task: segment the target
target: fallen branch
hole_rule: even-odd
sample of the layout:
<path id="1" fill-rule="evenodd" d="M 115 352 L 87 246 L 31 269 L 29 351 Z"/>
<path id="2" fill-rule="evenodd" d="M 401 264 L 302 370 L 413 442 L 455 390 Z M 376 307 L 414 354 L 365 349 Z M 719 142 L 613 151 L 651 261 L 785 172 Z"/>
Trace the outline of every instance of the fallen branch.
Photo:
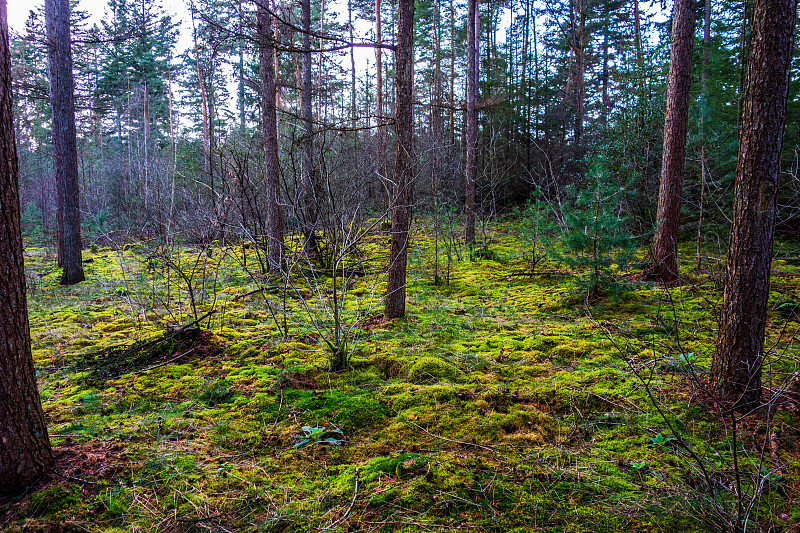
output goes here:
<path id="1" fill-rule="evenodd" d="M 319 530 L 320 532 L 332 530 L 336 526 L 346 519 L 350 514 L 353 508 L 358 494 L 359 484 L 359 470 L 357 467 L 355 470 L 355 481 L 354 492 L 352 500 L 349 507 L 346 511 L 340 518 L 336 520 L 326 527 Z"/>
<path id="2" fill-rule="evenodd" d="M 196 347 L 192 347 L 187 351 L 166 361 L 135 372 L 124 373 L 113 379 L 117 379 L 124 376 L 129 375 L 134 375 L 142 373 L 164 366 L 173 362 L 185 356 L 194 351 Z"/>

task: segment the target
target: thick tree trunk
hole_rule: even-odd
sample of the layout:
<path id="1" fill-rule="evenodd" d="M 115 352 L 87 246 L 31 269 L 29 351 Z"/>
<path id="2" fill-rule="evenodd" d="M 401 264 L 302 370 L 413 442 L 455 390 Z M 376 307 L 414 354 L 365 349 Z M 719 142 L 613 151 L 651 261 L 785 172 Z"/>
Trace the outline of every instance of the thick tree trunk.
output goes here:
<path id="1" fill-rule="evenodd" d="M 272 41 L 272 18 L 266 4 L 267 0 L 260 0 L 257 9 L 258 38 L 259 46 L 259 67 L 261 87 L 262 125 L 263 130 L 265 163 L 265 186 L 267 198 L 266 213 L 269 262 L 271 272 L 276 273 L 282 270 L 285 258 L 283 218 L 280 200 L 280 192 L 277 123 L 277 97 L 275 79 L 275 47 Z"/>
<path id="2" fill-rule="evenodd" d="M 405 316 L 407 255 L 408 251 L 412 210 L 414 169 L 413 146 L 413 42 L 414 0 L 398 0 L 399 18 L 395 57 L 395 83 L 396 93 L 395 116 L 395 152 L 390 261 L 387 280 L 387 291 L 385 305 L 385 318 L 397 318 Z"/>
<path id="3" fill-rule="evenodd" d="M 477 110 L 478 52 L 476 44 L 479 34 L 479 14 L 477 8 L 477 0 L 468 0 L 467 33 L 467 68 L 466 99 L 467 103 L 466 116 L 466 134 L 465 189 L 465 243 L 469 246 L 473 245 L 475 240 L 475 186 L 477 175 Z"/>
<path id="4" fill-rule="evenodd" d="M 60 228 L 57 234 L 59 238 L 59 263 L 63 268 L 61 283 L 68 285 L 80 282 L 85 279 L 82 263 L 79 200 L 79 183 L 74 103 L 74 86 L 69 25 L 70 8 L 68 0 L 46 0 L 45 6 L 50 78 L 50 95 L 53 129 L 53 144 L 54 170 L 57 194 L 57 218 Z"/>
<path id="5" fill-rule="evenodd" d="M 724 407 L 737 410 L 747 410 L 759 406 L 761 399 L 761 371 L 771 264 L 776 201 L 788 95 L 789 76 L 792 57 L 797 0 L 755 0 L 741 116 L 733 214 L 724 292 L 715 354 L 711 371 L 712 392 Z"/>
<path id="6" fill-rule="evenodd" d="M 654 263 L 649 274 L 652 278 L 663 281 L 672 281 L 678 278 L 677 247 L 682 187 L 684 172 L 687 132 L 692 49 L 693 43 L 695 0 L 675 0 L 673 16 L 667 95 L 667 105 L 664 132 L 662 163 L 656 223 L 658 225 L 653 245 L 653 255 Z"/>
<path id="7" fill-rule="evenodd" d="M 31 353 L 20 220 L 16 149 L 13 124 L 13 105 L 6 0 L 0 0 L 0 298 L 4 308 L 0 315 L 0 495 L 19 493 L 44 473 L 51 463 L 51 450 L 46 424 L 39 397 Z"/>

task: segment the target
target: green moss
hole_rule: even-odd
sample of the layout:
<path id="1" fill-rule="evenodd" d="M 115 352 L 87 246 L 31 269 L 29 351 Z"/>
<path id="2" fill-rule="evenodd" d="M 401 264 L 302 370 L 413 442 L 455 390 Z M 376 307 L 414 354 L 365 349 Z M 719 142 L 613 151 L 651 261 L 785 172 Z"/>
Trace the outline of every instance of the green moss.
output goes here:
<path id="1" fill-rule="evenodd" d="M 410 367 L 408 373 L 408 378 L 410 382 L 421 384 L 430 383 L 434 383 L 438 381 L 447 381 L 456 382 L 460 380 L 463 376 L 460 370 L 454 366 L 438 358 L 425 356 L 417 358 Z"/>
<path id="2" fill-rule="evenodd" d="M 35 517 L 76 515 L 85 499 L 82 489 L 78 484 L 59 484 L 47 488 L 33 495 L 30 500 L 27 512 L 28 516 Z"/>
<path id="3" fill-rule="evenodd" d="M 216 294 L 209 284 L 204 310 L 218 309 L 203 326 L 214 333 L 187 357 L 147 371 L 192 347 L 169 346 L 119 358 L 96 356 L 122 344 L 162 338 L 166 328 L 191 320 L 184 281 L 164 275 L 163 265 L 150 265 L 145 244 L 121 252 L 97 250 L 87 281 L 74 287 L 59 287 L 57 273 L 38 278 L 29 303 L 37 375 L 54 442 L 69 446 L 91 463 L 81 476 L 96 481 L 78 505 L 68 495 L 65 509 L 45 516 L 27 516 L 30 500 L 11 513 L 8 529 L 48 531 L 74 518 L 82 529 L 157 530 L 167 527 L 299 532 L 325 529 L 348 509 L 355 493 L 357 501 L 339 530 L 358 523 L 400 531 L 635 531 L 702 530 L 704 525 L 683 517 L 707 514 L 703 506 L 686 513 L 693 482 L 680 458 L 668 450 L 648 446 L 650 436 L 666 428 L 624 361 L 645 366 L 654 394 L 681 420 L 694 447 L 719 479 L 730 479 L 730 445 L 715 418 L 688 403 L 689 375 L 659 366 L 667 356 L 694 351 L 699 366 L 707 369 L 714 349 L 715 321 L 707 302 L 720 299 L 718 280 L 684 260 L 688 282 L 678 287 L 641 286 L 583 316 L 583 298 L 569 298 L 572 274 L 555 261 L 544 266 L 548 276 L 508 276 L 527 266 L 515 222 L 490 223 L 486 230 L 496 261 L 458 260 L 452 248 L 449 288 L 432 284 L 434 241 L 424 228 L 415 234 L 408 292 L 408 317 L 393 321 L 362 320 L 353 300 L 344 303 L 343 315 L 355 336 L 350 368 L 330 374 L 319 333 L 308 321 L 307 305 L 326 334 L 328 309 L 315 298 L 287 297 L 288 333 L 275 324 L 271 310 L 281 316 L 282 295 L 270 293 L 235 299 L 275 280 L 254 279 L 241 264 L 246 250 L 248 272 L 258 272 L 254 245 L 219 247 L 210 255 L 177 245 L 173 251 L 187 266 L 198 260 L 217 276 Z M 798 278 L 790 261 L 778 260 L 770 295 L 769 341 L 791 361 L 798 354 L 798 323 L 783 316 L 781 304 L 798 301 Z M 346 445 L 292 449 L 301 425 L 342 429 Z M 786 480 L 762 496 L 758 515 L 787 528 L 774 513 L 797 499 L 797 489 Z M 388 236 L 376 233 L 357 251 L 366 271 L 382 272 L 388 255 Z M 34 276 L 52 271 L 55 259 L 43 250 L 27 249 L 26 266 Z M 776 412 L 776 424 L 783 424 L 781 458 L 796 447 L 792 413 Z M 311 288 L 300 274 L 291 278 L 304 296 L 331 290 L 330 277 Z M 352 294 L 373 292 L 361 276 L 351 286 Z M 768 356 L 774 376 L 792 370 Z M 783 474 L 788 481 L 799 474 L 789 461 Z M 783 245 L 780 257 L 796 255 L 796 245 Z M 447 262 L 439 239 L 440 279 Z M 646 468 L 633 469 L 631 461 L 646 461 Z M 298 250 L 300 242 L 291 235 L 288 246 Z M 682 245 L 682 259 L 695 249 Z M 117 285 L 128 294 L 114 295 Z"/>

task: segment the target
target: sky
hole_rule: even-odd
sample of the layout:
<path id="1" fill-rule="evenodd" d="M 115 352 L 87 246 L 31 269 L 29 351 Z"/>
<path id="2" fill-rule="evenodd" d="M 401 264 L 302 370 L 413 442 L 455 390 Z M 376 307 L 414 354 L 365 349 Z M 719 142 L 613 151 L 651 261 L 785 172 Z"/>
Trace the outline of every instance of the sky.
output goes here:
<path id="1" fill-rule="evenodd" d="M 11 31 L 22 32 L 25 28 L 25 23 L 31 10 L 35 10 L 44 4 L 44 0 L 8 0 L 8 23 Z M 189 21 L 189 14 L 186 4 L 183 0 L 163 0 L 163 6 L 173 19 L 181 22 L 181 31 L 177 49 L 182 50 L 189 47 L 190 43 Z M 90 15 L 88 22 L 89 26 L 100 22 L 106 10 L 107 0 L 79 0 L 79 9 L 86 12 Z"/>

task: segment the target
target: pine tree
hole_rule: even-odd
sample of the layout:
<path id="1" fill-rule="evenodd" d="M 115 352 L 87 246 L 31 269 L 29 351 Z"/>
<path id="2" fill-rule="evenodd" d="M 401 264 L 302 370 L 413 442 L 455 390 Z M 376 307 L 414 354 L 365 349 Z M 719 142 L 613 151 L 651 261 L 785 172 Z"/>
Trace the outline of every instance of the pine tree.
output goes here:
<path id="1" fill-rule="evenodd" d="M 0 296 L 6 309 L 0 314 L 0 443 L 0 495 L 19 493 L 45 473 L 52 460 L 49 438 L 37 386 L 31 350 L 20 222 L 16 148 L 14 136 L 12 85 L 10 69 L 10 56 L 6 0 L 0 0 L 0 265 Z"/>
<path id="2" fill-rule="evenodd" d="M 85 280 L 82 261 L 79 198 L 77 141 L 76 137 L 73 69 L 70 33 L 70 9 L 68 0 L 45 0 L 47 34 L 49 44 L 50 102 L 52 111 L 53 133 L 54 174 L 57 194 L 57 249 L 59 253 L 59 263 L 63 270 L 61 283 L 68 286 Z"/>
<path id="3" fill-rule="evenodd" d="M 413 117 L 413 98 L 414 62 L 413 41 L 415 5 L 413 0 L 399 0 L 398 5 L 399 14 L 397 38 L 395 49 L 395 88 L 396 94 L 394 183 L 392 199 L 392 219 L 390 261 L 387 279 L 387 288 L 384 313 L 387 318 L 399 318 L 405 316 L 407 255 L 409 247 L 414 178 L 413 137 L 414 126 Z"/>
<path id="4" fill-rule="evenodd" d="M 764 356 L 764 340 L 771 268 L 776 204 L 781 160 L 797 10 L 797 0 L 755 0 L 753 6 L 753 22 L 746 70 L 734 205 L 720 322 L 711 372 L 711 387 L 716 397 L 728 409 L 747 411 L 761 404 L 761 373 Z"/>

